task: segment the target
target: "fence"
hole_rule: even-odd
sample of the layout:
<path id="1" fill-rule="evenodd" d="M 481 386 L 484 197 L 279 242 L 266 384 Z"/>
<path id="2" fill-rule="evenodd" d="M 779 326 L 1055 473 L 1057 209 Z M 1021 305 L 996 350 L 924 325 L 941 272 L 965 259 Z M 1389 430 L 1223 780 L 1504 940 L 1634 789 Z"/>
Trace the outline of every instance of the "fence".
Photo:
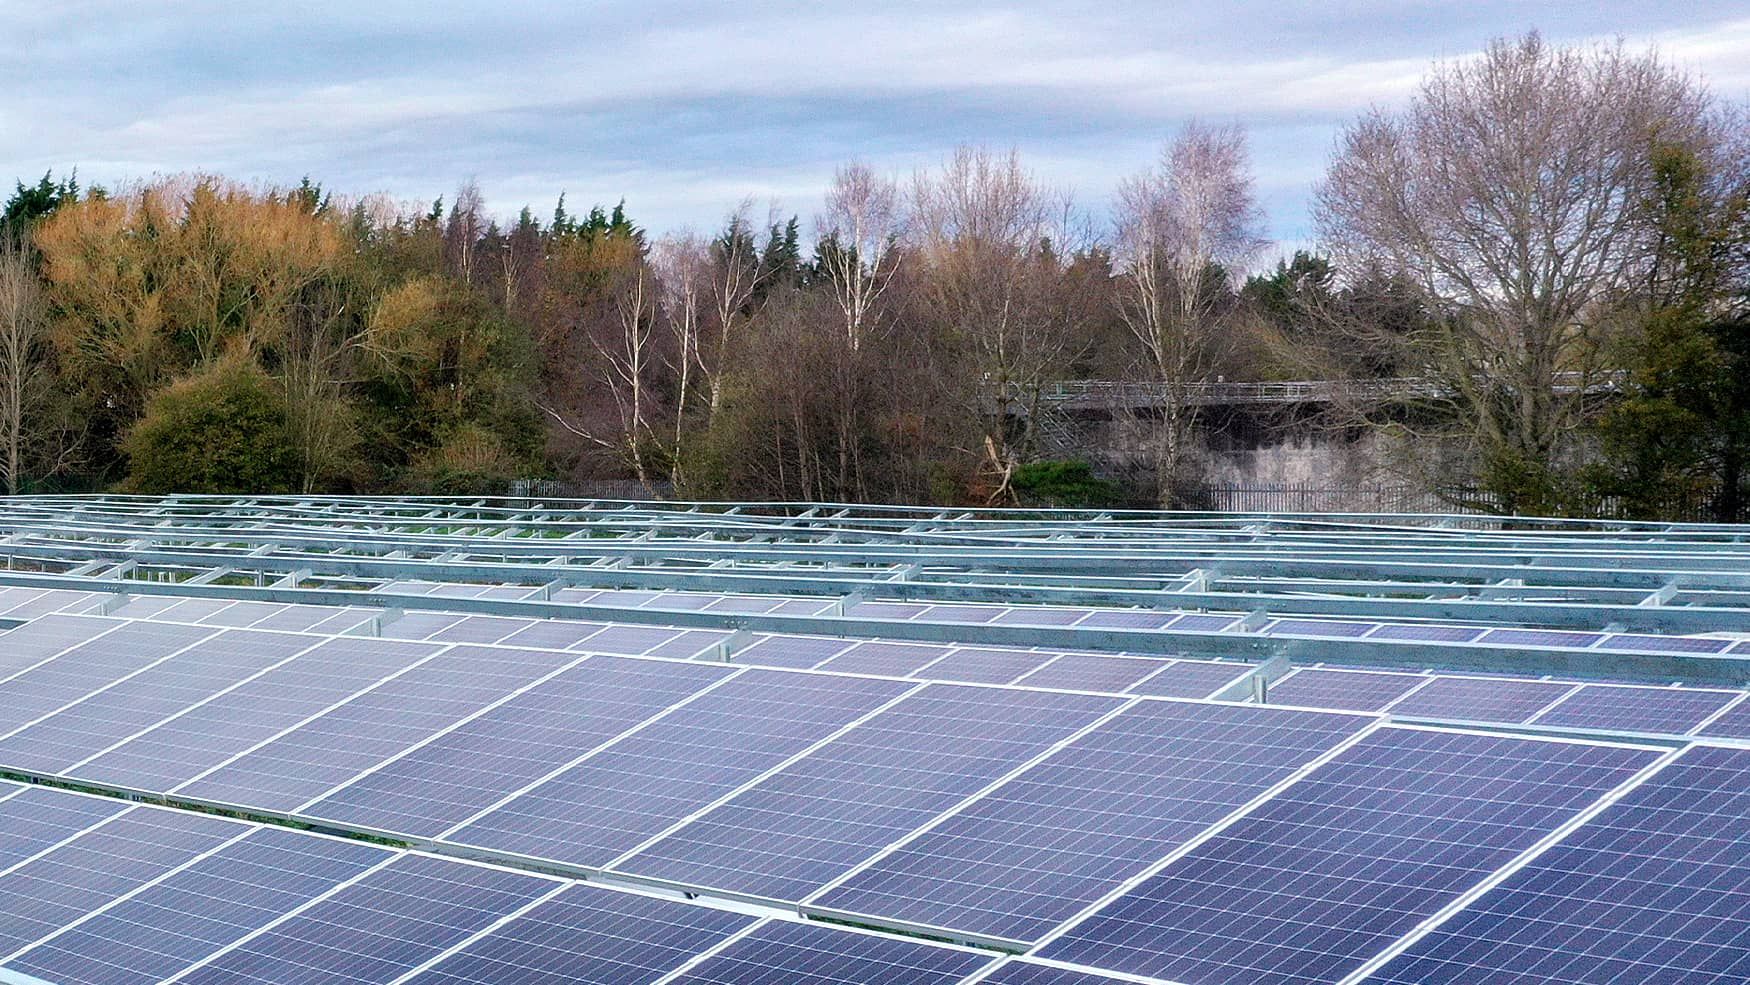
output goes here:
<path id="1" fill-rule="evenodd" d="M 1198 491 L 1199 506 L 1211 510 L 1245 512 L 1338 512 L 1441 513 L 1464 512 L 1439 496 L 1424 489 L 1409 486 L 1369 485 L 1334 487 L 1310 483 L 1249 483 L 1203 486 Z"/>

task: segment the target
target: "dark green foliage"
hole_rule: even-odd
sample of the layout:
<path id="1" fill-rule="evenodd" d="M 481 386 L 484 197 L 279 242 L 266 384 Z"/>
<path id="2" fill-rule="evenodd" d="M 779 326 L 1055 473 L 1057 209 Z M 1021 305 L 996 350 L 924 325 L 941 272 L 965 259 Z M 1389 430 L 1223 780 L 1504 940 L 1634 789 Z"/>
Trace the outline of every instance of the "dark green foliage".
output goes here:
<path id="1" fill-rule="evenodd" d="M 1071 460 L 1034 462 L 1017 467 L 1009 482 L 1023 505 L 1068 508 L 1091 508 L 1115 506 L 1123 502 L 1123 492 L 1117 484 L 1097 477 L 1088 462 Z"/>
<path id="2" fill-rule="evenodd" d="M 52 213 L 63 204 L 77 201 L 80 193 L 76 172 L 70 177 L 57 181 L 53 179 L 52 172 L 47 172 L 34 186 L 25 186 L 21 181 L 15 182 L 16 190 L 0 212 L 0 229 L 16 235 L 27 232 L 36 221 Z"/>
<path id="3" fill-rule="evenodd" d="M 300 476 L 297 453 L 289 438 L 287 408 L 273 381 L 250 362 L 229 359 L 208 372 L 179 381 L 155 395 L 123 444 L 129 459 L 128 491 L 145 494 L 192 493 L 285 493 L 297 490 Z"/>

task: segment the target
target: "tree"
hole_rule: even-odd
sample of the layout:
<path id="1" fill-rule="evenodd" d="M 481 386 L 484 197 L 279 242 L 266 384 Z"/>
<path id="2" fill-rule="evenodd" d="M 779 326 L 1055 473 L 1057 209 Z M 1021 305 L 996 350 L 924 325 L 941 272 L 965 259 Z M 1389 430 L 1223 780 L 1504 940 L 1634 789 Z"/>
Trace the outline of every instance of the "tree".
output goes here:
<path id="1" fill-rule="evenodd" d="M 75 436 L 44 413 L 52 383 L 46 343 L 47 313 L 33 256 L 25 239 L 14 237 L 0 229 L 0 482 L 8 495 L 17 495 L 28 471 L 35 467 L 42 473 L 53 473 L 68 463 L 77 445 Z"/>
<path id="2" fill-rule="evenodd" d="M 1414 282 L 1438 307 L 1428 329 L 1406 337 L 1403 364 L 1435 384 L 1438 426 L 1413 445 L 1438 449 L 1456 447 L 1478 480 L 1458 493 L 1459 501 L 1511 513 L 1559 511 L 1565 474 L 1577 457 L 1580 431 L 1597 406 L 1605 338 L 1618 319 L 1620 300 L 1647 274 L 1655 239 L 1639 208 L 1654 180 L 1646 149 L 1652 134 L 1683 147 L 1705 142 L 1709 100 L 1697 86 L 1650 55 L 1634 56 L 1620 47 L 1553 49 L 1534 33 L 1491 43 L 1480 58 L 1438 66 L 1404 110 L 1377 110 L 1348 127 L 1316 196 L 1316 219 L 1323 238 L 1343 270 L 1376 269 Z"/>
<path id="3" fill-rule="evenodd" d="M 895 241 L 900 230 L 899 196 L 896 181 L 879 176 L 866 164 L 854 163 L 838 168 L 826 195 L 826 211 L 816 222 L 819 239 L 814 266 L 842 315 L 846 346 L 858 350 L 878 319 L 877 305 L 891 283 L 901 255 Z"/>
<path id="4" fill-rule="evenodd" d="M 1213 127 L 1194 122 L 1186 125 L 1165 149 L 1157 166 L 1122 183 L 1116 205 L 1120 259 L 1118 312 L 1143 349 L 1145 366 L 1157 388 L 1160 418 L 1156 432 L 1157 498 L 1163 510 L 1175 505 L 1174 487 L 1197 414 L 1188 387 L 1206 377 L 1224 320 L 1224 305 L 1231 292 L 1227 272 L 1250 260 L 1261 246 L 1260 215 L 1254 197 L 1244 131 L 1236 127 Z"/>
<path id="5" fill-rule="evenodd" d="M 28 233 L 34 224 L 63 206 L 79 200 L 80 190 L 76 172 L 68 178 L 56 181 L 51 172 L 46 172 L 34 186 L 25 186 L 22 181 L 16 182 L 16 191 L 0 210 L 0 234 L 22 235 Z"/>
<path id="6" fill-rule="evenodd" d="M 298 454 L 288 436 L 286 406 L 272 379 L 242 356 L 230 356 L 197 375 L 181 380 L 152 397 L 142 418 L 129 432 L 124 444 L 130 461 L 127 489 L 142 494 L 192 493 L 265 494 L 294 492 L 299 482 Z"/>

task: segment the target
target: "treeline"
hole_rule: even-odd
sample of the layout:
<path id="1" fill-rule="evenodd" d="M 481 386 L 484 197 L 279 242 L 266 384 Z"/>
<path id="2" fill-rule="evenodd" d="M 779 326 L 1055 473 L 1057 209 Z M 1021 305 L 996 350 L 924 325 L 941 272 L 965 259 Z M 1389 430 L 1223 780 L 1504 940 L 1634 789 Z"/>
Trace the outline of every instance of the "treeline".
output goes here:
<path id="1" fill-rule="evenodd" d="M 855 162 L 839 169 L 812 220 L 740 206 L 712 231 L 650 235 L 620 208 L 489 216 L 473 183 L 427 207 L 340 196 L 310 182 L 280 190 L 191 175 L 104 190 L 49 176 L 17 188 L 0 219 L 0 473 L 10 488 L 500 493 L 519 480 L 625 478 L 696 497 L 967 503 L 1106 500 L 1181 505 L 1194 485 L 1198 408 L 1185 387 L 1209 380 L 1417 378 L 1414 396 L 1334 407 L 1330 423 L 1379 434 L 1380 464 L 1468 505 L 1519 512 L 1656 514 L 1680 499 L 1739 516 L 1750 431 L 1750 161 L 1739 111 L 1647 54 L 1550 48 L 1534 35 L 1493 45 L 1482 59 L 1436 68 L 1406 109 L 1371 114 L 1346 128 L 1316 198 L 1321 247 L 1246 278 L 1264 245 L 1243 131 L 1191 123 L 1114 196 L 1105 229 L 1011 153 L 961 147 L 936 167 L 900 180 Z M 1042 394 L 1059 380 L 1136 380 L 1160 396 L 1137 421 L 1152 464 L 1145 486 L 1119 490 L 1053 458 Z"/>

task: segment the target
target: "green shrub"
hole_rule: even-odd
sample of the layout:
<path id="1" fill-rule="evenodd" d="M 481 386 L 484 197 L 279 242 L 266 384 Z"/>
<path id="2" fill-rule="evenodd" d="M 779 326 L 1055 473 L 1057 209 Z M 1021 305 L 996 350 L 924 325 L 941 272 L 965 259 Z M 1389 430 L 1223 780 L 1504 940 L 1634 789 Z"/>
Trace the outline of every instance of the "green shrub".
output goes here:
<path id="1" fill-rule="evenodd" d="M 125 489 L 142 494 L 194 493 L 257 494 L 294 492 L 300 484 L 299 456 L 289 437 L 287 405 L 275 382 L 247 359 L 226 358 L 208 370 L 174 383 L 151 398 L 142 417 L 129 431 L 122 446 L 130 461 Z"/>
<path id="2" fill-rule="evenodd" d="M 1122 491 L 1117 484 L 1097 477 L 1088 462 L 1071 460 L 1067 461 L 1044 461 L 1029 463 L 1016 468 L 1010 479 L 1011 485 L 1023 505 L 1068 508 L 1096 508 L 1113 506 L 1122 502 Z"/>

